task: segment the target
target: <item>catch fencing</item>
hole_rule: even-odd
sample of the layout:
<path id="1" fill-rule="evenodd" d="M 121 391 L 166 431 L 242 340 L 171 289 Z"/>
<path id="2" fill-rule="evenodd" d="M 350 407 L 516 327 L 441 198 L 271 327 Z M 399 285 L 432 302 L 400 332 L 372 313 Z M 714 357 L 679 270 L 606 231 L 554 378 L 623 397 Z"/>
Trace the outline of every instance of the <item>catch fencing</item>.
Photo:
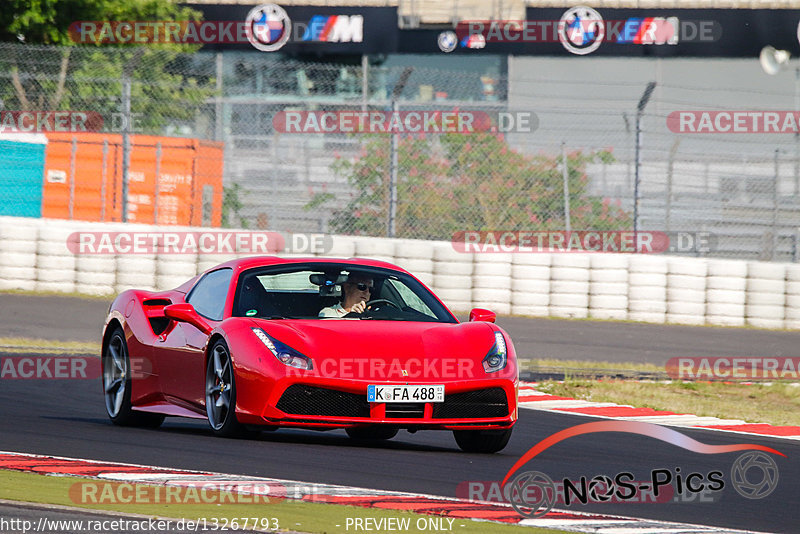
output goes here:
<path id="1" fill-rule="evenodd" d="M 793 134 L 685 133 L 669 128 L 671 113 L 682 110 L 794 109 L 791 76 L 768 77 L 751 64 L 691 60 L 603 59 L 600 71 L 575 67 L 579 58 L 505 58 L 498 56 L 451 56 L 386 60 L 375 57 L 344 64 L 323 63 L 253 52 L 179 52 L 158 47 L 49 47 L 0 43 L 0 111 L 56 111 L 91 112 L 103 119 L 92 127 L 103 133 L 189 137 L 224 144 L 224 192 L 222 225 L 254 229 L 449 241 L 455 231 L 540 230 L 642 230 L 706 232 L 715 236 L 713 249 L 690 253 L 710 257 L 796 262 L 800 253 L 800 140 Z M 492 120 L 495 128 L 471 133 L 404 131 L 398 134 L 314 130 L 295 132 L 276 127 L 275 117 L 287 112 L 392 113 L 461 111 Z M 656 80 L 655 89 L 639 115 L 637 110 L 650 79 Z M 159 222 L 153 209 L 142 211 L 137 223 Z M 524 125 L 506 120 L 530 114 Z M 639 185 L 638 211 L 634 208 L 637 177 Z M 117 209 L 109 220 L 122 220 L 123 214 Z M 129 162 L 140 156 L 134 143 Z M 119 196 L 116 206 L 129 205 Z M 198 215 L 190 224 L 204 223 Z"/>

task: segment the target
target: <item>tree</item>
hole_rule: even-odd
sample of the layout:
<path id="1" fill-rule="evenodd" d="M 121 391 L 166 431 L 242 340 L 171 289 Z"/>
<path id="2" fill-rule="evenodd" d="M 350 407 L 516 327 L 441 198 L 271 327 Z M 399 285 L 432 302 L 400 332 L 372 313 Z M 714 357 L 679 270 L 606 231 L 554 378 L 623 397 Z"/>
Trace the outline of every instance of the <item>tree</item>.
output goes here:
<path id="1" fill-rule="evenodd" d="M 423 136 L 404 136 L 398 142 L 398 175 L 397 236 L 410 238 L 449 239 L 457 231 L 538 230 L 563 230 L 565 226 L 563 184 L 561 158 L 547 155 L 528 156 L 510 148 L 502 135 L 492 133 L 452 134 L 439 135 L 438 142 Z M 339 158 L 333 165 L 334 173 L 347 179 L 355 191 L 345 209 L 334 212 L 332 227 L 338 232 L 371 235 L 386 235 L 389 191 L 390 136 L 383 134 L 367 135 L 361 151 L 354 159 Z M 622 230 L 631 226 L 630 214 L 606 200 L 587 195 L 586 164 L 599 161 L 612 162 L 614 157 L 607 151 L 586 153 L 578 151 L 567 155 L 571 228 L 578 230 Z M 330 195 L 319 194 L 307 206 L 314 208 L 331 201 Z"/>
<path id="2" fill-rule="evenodd" d="M 6 4 L 0 12 L 0 41 L 17 43 L 0 45 L 0 96 L 7 110 L 69 110 L 98 112 L 105 117 L 120 112 L 123 73 L 132 78 L 132 112 L 140 114 L 143 128 L 156 129 L 171 121 L 189 120 L 213 91 L 213 77 L 211 73 L 189 74 L 181 53 L 196 50 L 197 46 L 168 43 L 152 43 L 145 46 L 77 44 L 70 30 L 75 21 L 134 21 L 157 20 L 193 21 L 200 19 L 200 12 L 175 4 L 172 0 L 6 0 Z"/>

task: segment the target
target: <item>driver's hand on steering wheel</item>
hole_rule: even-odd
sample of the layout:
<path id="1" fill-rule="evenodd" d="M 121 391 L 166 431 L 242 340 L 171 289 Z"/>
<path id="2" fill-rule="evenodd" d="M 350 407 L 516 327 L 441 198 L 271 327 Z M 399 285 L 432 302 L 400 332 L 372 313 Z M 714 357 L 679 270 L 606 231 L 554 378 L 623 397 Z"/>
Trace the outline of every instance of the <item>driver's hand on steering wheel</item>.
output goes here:
<path id="1" fill-rule="evenodd" d="M 366 309 L 367 305 L 365 301 L 363 300 L 358 302 L 352 306 L 351 307 L 349 311 L 351 313 L 363 313 Z"/>

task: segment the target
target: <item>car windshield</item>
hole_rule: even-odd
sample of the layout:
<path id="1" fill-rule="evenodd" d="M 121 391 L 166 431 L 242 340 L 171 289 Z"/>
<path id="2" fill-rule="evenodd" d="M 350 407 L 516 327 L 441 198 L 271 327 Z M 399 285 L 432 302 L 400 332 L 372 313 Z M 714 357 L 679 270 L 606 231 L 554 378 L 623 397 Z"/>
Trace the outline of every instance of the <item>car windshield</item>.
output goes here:
<path id="1" fill-rule="evenodd" d="M 407 274 L 392 270 L 348 264 L 321 264 L 317 263 L 258 268 L 247 271 L 240 275 L 234 306 L 233 316 L 273 319 L 308 319 L 331 320 L 335 319 L 413 321 L 453 323 L 457 322 L 449 311 L 419 282 Z M 363 300 L 363 312 L 348 312 L 345 305 Z M 352 292 L 348 301 L 348 291 Z"/>

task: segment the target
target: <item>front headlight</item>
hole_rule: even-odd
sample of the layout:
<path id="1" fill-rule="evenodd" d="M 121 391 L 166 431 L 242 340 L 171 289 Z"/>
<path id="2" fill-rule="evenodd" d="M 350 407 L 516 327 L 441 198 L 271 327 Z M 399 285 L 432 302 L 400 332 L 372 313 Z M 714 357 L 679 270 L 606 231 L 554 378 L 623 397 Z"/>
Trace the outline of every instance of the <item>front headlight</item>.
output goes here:
<path id="1" fill-rule="evenodd" d="M 494 333 L 495 340 L 494 344 L 482 362 L 485 372 L 490 373 L 504 369 L 507 364 L 507 346 L 503 335 L 500 331 Z"/>
<path id="2" fill-rule="evenodd" d="M 292 348 L 269 336 L 260 328 L 253 327 L 252 330 L 255 334 L 276 358 L 280 362 L 288 366 L 300 369 L 309 370 L 313 370 L 313 363 L 311 359 Z"/>

